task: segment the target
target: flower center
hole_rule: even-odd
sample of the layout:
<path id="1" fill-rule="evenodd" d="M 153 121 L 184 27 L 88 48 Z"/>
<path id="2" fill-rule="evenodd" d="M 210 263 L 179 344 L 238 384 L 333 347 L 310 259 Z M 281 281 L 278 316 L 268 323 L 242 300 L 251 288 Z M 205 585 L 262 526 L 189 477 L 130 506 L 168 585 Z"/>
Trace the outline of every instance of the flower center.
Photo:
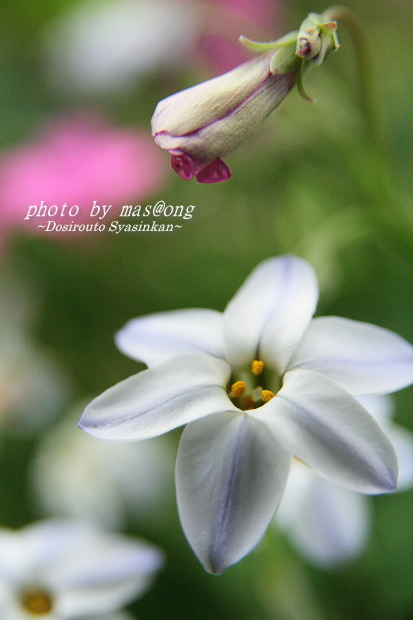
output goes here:
<path id="1" fill-rule="evenodd" d="M 53 609 L 53 598 L 50 593 L 42 589 L 34 587 L 30 587 L 22 592 L 20 596 L 20 601 L 25 611 L 34 616 L 39 616 L 46 615 Z"/>
<path id="2" fill-rule="evenodd" d="M 236 381 L 232 384 L 228 395 L 234 404 L 239 408 L 245 411 L 260 407 L 271 400 L 280 387 L 280 377 L 273 372 L 264 368 L 264 362 L 260 360 L 253 360 L 249 369 L 240 373 L 241 378 Z"/>

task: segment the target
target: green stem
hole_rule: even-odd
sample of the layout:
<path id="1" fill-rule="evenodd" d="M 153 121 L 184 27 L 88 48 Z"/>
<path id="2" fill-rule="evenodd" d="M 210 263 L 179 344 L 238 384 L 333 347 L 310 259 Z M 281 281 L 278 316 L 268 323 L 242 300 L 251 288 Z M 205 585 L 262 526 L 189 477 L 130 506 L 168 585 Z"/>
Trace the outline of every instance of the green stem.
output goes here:
<path id="1" fill-rule="evenodd" d="M 379 223 L 381 233 L 398 252 L 402 251 L 413 263 L 413 216 L 409 207 L 404 202 L 399 192 L 395 191 L 398 186 L 398 182 L 389 166 L 386 154 L 384 125 L 377 80 L 374 69 L 374 59 L 364 32 L 350 11 L 345 7 L 339 5 L 329 8 L 323 15 L 323 19 L 338 21 L 344 25 L 352 38 L 355 47 L 360 79 L 360 85 L 361 105 L 365 120 L 368 155 L 365 161 L 365 166 L 357 166 L 355 171 L 360 180 L 360 185 L 365 192 L 371 220 L 376 229 Z"/>
<path id="2" fill-rule="evenodd" d="M 289 550 L 284 538 L 274 525 L 270 525 L 267 531 L 260 550 L 261 566 L 256 578 L 256 589 L 268 613 L 268 618 L 288 618 L 292 620 L 324 620 L 328 618 L 312 582 L 310 573 L 304 563 Z"/>
<path id="3" fill-rule="evenodd" d="M 352 38 L 356 53 L 360 78 L 360 87 L 361 104 L 365 117 L 368 137 L 372 144 L 382 152 L 384 148 L 383 116 L 381 110 L 379 92 L 377 86 L 377 79 L 374 70 L 374 62 L 369 45 L 364 32 L 362 28 L 352 14 L 350 10 L 339 4 L 328 9 L 322 16 L 327 20 L 337 21 L 343 24 Z"/>

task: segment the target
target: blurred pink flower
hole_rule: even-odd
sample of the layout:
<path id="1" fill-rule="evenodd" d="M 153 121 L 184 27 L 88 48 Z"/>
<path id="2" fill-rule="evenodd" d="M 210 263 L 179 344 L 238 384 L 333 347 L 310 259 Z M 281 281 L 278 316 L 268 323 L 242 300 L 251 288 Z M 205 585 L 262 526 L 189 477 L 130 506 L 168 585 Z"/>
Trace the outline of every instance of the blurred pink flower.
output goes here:
<path id="1" fill-rule="evenodd" d="M 238 37 L 243 34 L 253 39 L 262 40 L 266 38 L 274 40 L 282 33 L 284 0 L 210 0 L 206 3 L 211 7 L 206 16 L 203 34 L 200 38 L 198 48 L 200 54 L 212 68 L 216 74 L 225 72 L 242 63 L 251 56 L 238 42 Z"/>
<path id="2" fill-rule="evenodd" d="M 124 201 L 134 198 L 140 200 L 159 188 L 164 178 L 162 156 L 153 144 L 150 135 L 128 128 L 111 127 L 94 117 L 83 115 L 67 117 L 46 126 L 37 139 L 9 150 L 0 155 L 0 243 L 10 231 L 22 225 L 28 225 L 33 231 L 42 232 L 42 228 L 37 228 L 39 223 L 46 224 L 49 217 L 36 217 L 25 219 L 29 206 L 44 204 L 48 206 L 57 205 L 59 212 L 54 219 L 59 223 L 90 221 L 90 213 L 93 203 L 121 206 Z M 60 209 L 66 203 L 68 209 L 74 204 L 80 208 L 76 218 L 66 213 L 62 218 Z"/>

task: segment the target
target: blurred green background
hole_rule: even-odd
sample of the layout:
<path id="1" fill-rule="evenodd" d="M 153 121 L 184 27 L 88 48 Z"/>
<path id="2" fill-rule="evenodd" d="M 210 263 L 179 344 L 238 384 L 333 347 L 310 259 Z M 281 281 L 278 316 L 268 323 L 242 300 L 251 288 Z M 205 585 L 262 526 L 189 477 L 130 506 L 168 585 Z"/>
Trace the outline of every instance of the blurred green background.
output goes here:
<path id="1" fill-rule="evenodd" d="M 30 437 L 4 430 L 0 443 L 0 525 L 15 527 L 46 516 L 34 498 L 28 475 L 40 440 L 80 399 L 87 400 L 143 367 L 119 354 L 113 342 L 113 334 L 130 318 L 150 312 L 189 307 L 222 309 L 249 273 L 262 259 L 291 251 L 311 260 L 319 276 L 322 293 L 317 314 L 331 314 L 374 323 L 393 330 L 413 343 L 413 251 L 411 199 L 413 194 L 412 157 L 413 129 L 412 112 L 413 86 L 411 33 L 413 6 L 410 0 L 350 0 L 347 4 L 359 18 L 371 46 L 385 138 L 385 163 L 366 133 L 366 117 L 360 102 L 361 87 L 355 51 L 348 33 L 339 27 L 340 48 L 321 68 L 312 68 L 305 77 L 306 90 L 318 101 L 309 105 L 293 90 L 256 136 L 227 159 L 234 175 L 231 181 L 213 186 L 181 181 L 169 168 L 168 154 L 163 153 L 166 177 L 148 196 L 130 195 L 129 204 L 152 204 L 161 199 L 172 205 L 196 205 L 193 217 L 172 233 L 89 233 L 82 236 L 36 234 L 22 225 L 27 205 L 23 205 L 8 231 L 0 265 L 7 277 L 23 283 L 29 316 L 28 337 L 51 354 L 69 381 L 68 394 L 52 422 Z M 198 563 L 181 531 L 173 498 L 165 503 L 162 518 L 140 520 L 128 515 L 122 530 L 144 536 L 165 550 L 168 564 L 149 592 L 129 608 L 138 619 L 247 619 L 311 620 L 370 619 L 407 620 L 413 616 L 413 492 L 409 491 L 394 495 L 371 498 L 373 517 L 369 546 L 355 562 L 328 572 L 302 560 L 280 533 L 270 532 L 252 554 L 219 578 L 207 574 Z M 112 126 L 139 128 L 150 135 L 150 119 L 158 99 L 213 75 L 213 67 L 194 53 L 172 67 L 160 63 L 149 72 L 110 92 L 65 90 L 50 77 L 47 58 L 54 52 L 44 44 L 57 20 L 84 3 L 80 0 L 34 3 L 27 0 L 4 0 L 0 9 L 0 146 L 5 158 L 12 148 L 30 141 L 48 121 L 79 110 L 102 114 Z M 295 0 L 282 4 L 282 24 L 273 24 L 277 35 L 295 29 L 309 11 L 322 12 L 328 6 L 320 1 Z M 396 421 L 413 431 L 413 392 L 411 387 L 398 394 Z M 169 437 L 175 451 L 178 431 Z"/>

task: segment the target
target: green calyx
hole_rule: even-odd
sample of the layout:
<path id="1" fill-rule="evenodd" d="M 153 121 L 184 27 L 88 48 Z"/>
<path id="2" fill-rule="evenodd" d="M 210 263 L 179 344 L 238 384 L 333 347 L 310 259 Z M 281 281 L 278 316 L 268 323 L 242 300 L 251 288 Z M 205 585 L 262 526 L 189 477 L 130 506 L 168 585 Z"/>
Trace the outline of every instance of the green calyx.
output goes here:
<path id="1" fill-rule="evenodd" d="M 275 49 L 288 47 L 296 43 L 297 39 L 298 31 L 293 31 L 274 41 L 268 42 L 260 42 L 254 41 L 242 35 L 239 38 L 239 40 L 244 46 L 253 51 L 259 53 Z"/>
<path id="2" fill-rule="evenodd" d="M 339 48 L 339 44 L 336 33 L 337 25 L 335 21 L 324 19 L 323 15 L 315 13 L 310 13 L 302 23 L 297 38 L 296 55 L 304 60 L 311 60 L 314 64 L 319 65 L 323 62 L 329 53 Z"/>
<path id="3" fill-rule="evenodd" d="M 310 13 L 302 23 L 298 31 L 293 31 L 274 41 L 266 42 L 253 41 L 242 35 L 239 37 L 239 41 L 250 50 L 256 53 L 262 53 L 274 50 L 274 55 L 271 60 L 271 72 L 275 74 L 286 73 L 298 67 L 297 59 L 304 61 L 311 61 L 318 66 L 322 63 L 330 52 L 339 48 L 339 44 L 336 33 L 337 23 L 316 13 Z"/>
<path id="4" fill-rule="evenodd" d="M 297 72 L 297 84 L 299 92 L 307 101 L 314 101 L 306 92 L 302 80 L 303 73 L 309 60 L 316 65 L 320 65 L 326 58 L 330 52 L 339 49 L 339 44 L 336 32 L 337 24 L 326 16 L 315 13 L 310 13 L 301 24 L 300 29 L 289 33 L 277 40 L 269 42 L 259 42 L 251 40 L 244 36 L 240 36 L 239 41 L 250 50 L 256 53 L 275 51 L 270 61 L 270 71 L 274 76 L 293 72 Z"/>
<path id="5" fill-rule="evenodd" d="M 247 48 L 257 53 L 264 53 L 274 50 L 274 54 L 270 61 L 270 70 L 272 74 L 279 75 L 289 73 L 297 69 L 300 63 L 300 59 L 295 54 L 295 50 L 297 42 L 298 31 L 294 31 L 286 35 L 275 41 L 267 42 L 259 42 L 251 40 L 241 35 L 239 41 Z"/>

